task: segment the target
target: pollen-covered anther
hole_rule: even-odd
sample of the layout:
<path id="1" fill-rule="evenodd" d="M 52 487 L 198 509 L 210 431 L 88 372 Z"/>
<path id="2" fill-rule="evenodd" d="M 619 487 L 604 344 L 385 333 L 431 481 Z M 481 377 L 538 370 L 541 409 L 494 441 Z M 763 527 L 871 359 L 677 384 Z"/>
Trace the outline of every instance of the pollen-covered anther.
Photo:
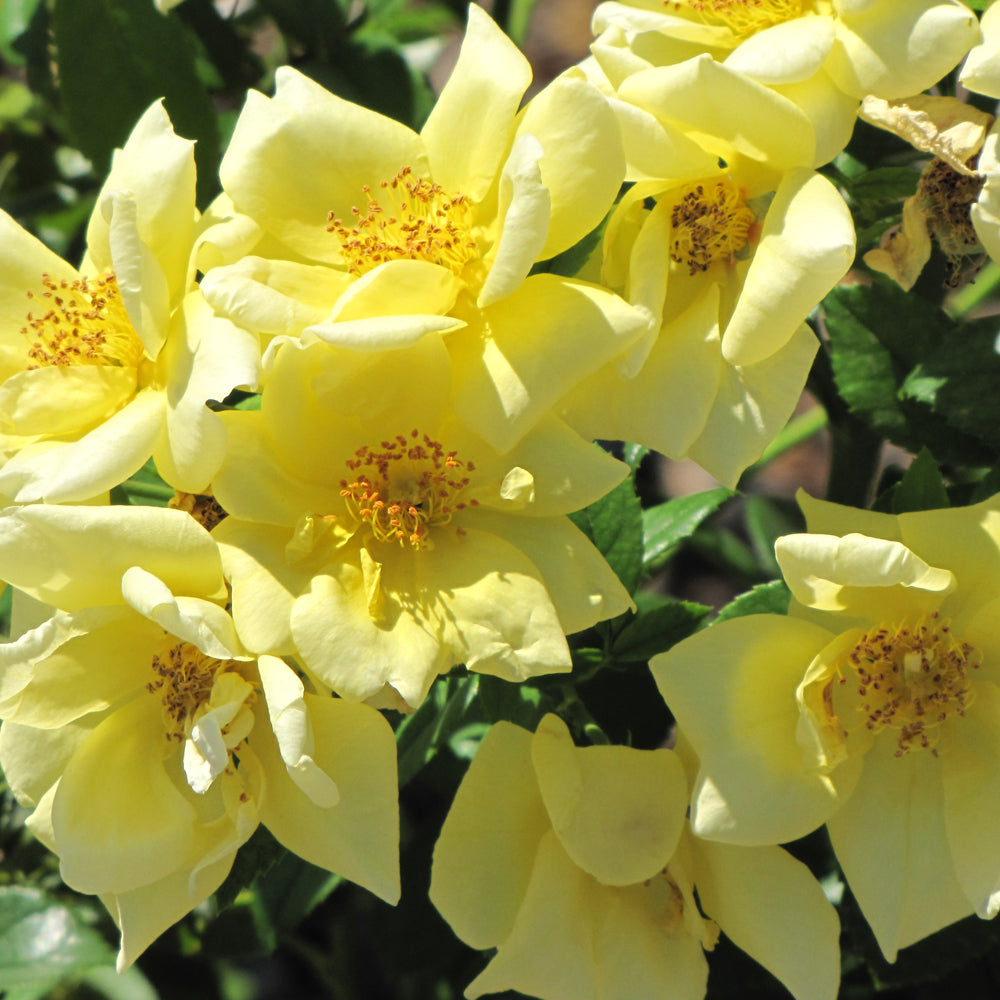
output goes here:
<path id="1" fill-rule="evenodd" d="M 347 463 L 353 478 L 341 480 L 341 492 L 350 515 L 356 522 L 368 525 L 374 538 L 379 541 L 393 542 L 419 550 L 432 547 L 430 530 L 450 523 L 456 513 L 478 503 L 475 499 L 464 500 L 460 496 L 470 484 L 469 473 L 475 470 L 474 464 L 461 461 L 454 452 L 449 452 L 438 442 L 414 429 L 408 436 L 398 435 L 392 440 L 380 442 L 378 447 L 362 446 Z"/>
<path id="2" fill-rule="evenodd" d="M 704 23 L 727 26 L 738 37 L 745 38 L 771 26 L 801 17 L 803 13 L 802 0 L 664 0 L 665 7 L 681 12 L 686 9 L 694 11 Z"/>
<path id="3" fill-rule="evenodd" d="M 672 206 L 670 256 L 672 261 L 687 266 L 690 275 L 706 271 L 717 262 L 729 262 L 748 245 L 756 218 L 737 187 L 727 177 L 713 181 L 707 181 L 689 186 Z"/>
<path id="4" fill-rule="evenodd" d="M 847 658 L 857 684 L 858 709 L 865 718 L 864 724 L 874 735 L 889 727 L 897 732 L 897 757 L 914 749 L 929 749 L 936 757 L 941 725 L 949 718 L 963 715 L 970 702 L 971 684 L 969 674 L 980 666 L 979 656 L 971 645 L 953 636 L 948 623 L 935 613 L 912 624 L 881 626 L 864 633 Z"/>
<path id="5" fill-rule="evenodd" d="M 48 366 L 88 365 L 93 366 L 138 367 L 143 357 L 143 346 L 130 321 L 113 274 L 109 273 L 95 278 L 80 277 L 71 281 L 65 279 L 57 280 L 46 272 L 40 280 L 45 290 L 39 293 L 28 291 L 28 298 L 39 305 L 39 310 L 31 309 L 21 330 L 28 342 L 28 371 Z"/>
<path id="6" fill-rule="evenodd" d="M 449 195 L 437 184 L 412 175 L 411 167 L 404 167 L 390 180 L 380 182 L 376 193 L 366 184 L 363 189 L 367 201 L 365 210 L 353 207 L 354 224 L 351 228 L 330 211 L 327 230 L 338 237 L 349 273 L 359 276 L 387 261 L 399 259 L 421 260 L 441 265 L 459 275 L 469 262 L 478 258 L 478 247 L 470 232 L 471 204 L 466 196 L 459 193 Z"/>
<path id="7" fill-rule="evenodd" d="M 159 696 L 163 706 L 168 739 L 179 742 L 184 740 L 199 707 L 209 701 L 217 674 L 239 667 L 238 661 L 216 659 L 208 656 L 189 643 L 177 643 L 152 658 L 153 680 L 145 685 L 148 691 Z"/>

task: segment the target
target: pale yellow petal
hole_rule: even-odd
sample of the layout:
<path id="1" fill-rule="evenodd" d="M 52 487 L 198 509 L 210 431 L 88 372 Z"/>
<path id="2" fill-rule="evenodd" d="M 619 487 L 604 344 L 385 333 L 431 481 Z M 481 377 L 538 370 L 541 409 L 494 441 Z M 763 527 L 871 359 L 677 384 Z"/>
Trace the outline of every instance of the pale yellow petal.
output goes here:
<path id="1" fill-rule="evenodd" d="M 1000 5 L 990 4 L 980 16 L 979 25 L 981 37 L 978 43 L 970 50 L 960 73 L 960 82 L 971 91 L 995 98 L 1000 98 Z"/>
<path id="2" fill-rule="evenodd" d="M 382 317 L 423 314 L 443 316 L 451 310 L 462 287 L 460 279 L 449 269 L 423 260 L 400 259 L 388 261 L 356 279 L 337 300 L 324 323 L 342 323 L 353 320 L 377 320 Z M 381 349 L 377 341 L 372 344 L 371 349 Z"/>
<path id="3" fill-rule="evenodd" d="M 836 857 L 887 961 L 894 961 L 899 950 L 973 912 L 974 907 L 963 893 L 951 862 L 951 849 L 946 832 L 941 760 L 920 749 L 896 757 L 897 742 L 886 733 L 865 756 L 863 774 L 849 799 L 827 823 Z"/>
<path id="4" fill-rule="evenodd" d="M 497 676 L 513 682 L 541 674 L 570 671 L 572 664 L 560 621 L 528 553 L 520 551 L 505 538 L 472 528 L 456 539 L 445 537 L 436 543 L 433 551 L 408 561 L 413 570 L 412 586 L 401 586 L 393 574 L 392 584 L 406 594 L 438 593 L 446 626 L 445 639 L 454 647 L 452 655 L 456 662 L 463 661 L 468 669 Z"/>
<path id="5" fill-rule="evenodd" d="M 621 97 L 648 110 L 664 121 L 684 125 L 709 135 L 726 137 L 734 150 L 752 160 L 763 161 L 778 170 L 812 165 L 815 158 L 815 140 L 811 126 L 802 111 L 785 98 L 705 55 L 676 66 L 658 67 L 638 73 L 624 81 L 619 91 Z"/>
<path id="6" fill-rule="evenodd" d="M 175 134 L 162 102 L 157 100 L 141 117 L 123 148 L 114 152 L 112 164 L 87 230 L 88 255 L 99 270 L 119 267 L 114 257 L 108 219 L 101 205 L 110 194 L 125 193 L 134 199 L 136 231 L 154 256 L 164 280 L 168 299 L 176 303 L 186 290 L 188 261 L 195 231 L 195 176 L 194 143 Z"/>
<path id="7" fill-rule="evenodd" d="M 519 289 L 484 311 L 485 331 L 472 327 L 448 338 L 447 345 L 454 367 L 454 403 L 460 418 L 499 451 L 507 451 L 551 408 L 558 398 L 584 376 L 594 371 L 647 329 L 650 316 L 603 289 L 544 273 L 529 278 Z"/>
<path id="8" fill-rule="evenodd" d="M 59 503 L 84 501 L 123 482 L 140 469 L 151 456 L 164 432 L 166 397 L 162 391 L 148 388 L 141 391 L 110 417 L 75 441 L 60 442 L 37 452 L 26 448 L 0 469 L 0 491 L 19 503 L 43 502 Z"/>
<path id="9" fill-rule="evenodd" d="M 512 933 L 483 972 L 465 990 L 470 999 L 508 989 L 552 1000 L 633 1000 L 637 997 L 669 996 L 678 1000 L 701 1000 L 705 993 L 708 969 L 700 941 L 672 923 L 673 914 L 660 912 L 655 895 L 642 885 L 620 888 L 601 885 L 572 863 L 550 831 L 542 838 L 530 884 Z"/>
<path id="10" fill-rule="evenodd" d="M 5 695 L 15 678 L 6 676 L 11 662 L 15 676 L 25 666 L 21 685 L 0 703 L 3 719 L 47 729 L 59 727 L 92 713 L 102 711 L 142 692 L 152 678 L 152 656 L 163 648 L 163 631 L 139 616 L 119 608 L 83 610 L 70 617 L 57 614 L 56 621 L 63 619 L 63 629 L 52 628 L 48 623 L 24 635 L 17 642 L 3 648 Z M 38 648 L 49 637 L 47 647 Z"/>
<path id="11" fill-rule="evenodd" d="M 631 599 L 615 573 L 586 536 L 567 518 L 506 517 L 479 510 L 476 516 L 476 525 L 515 545 L 528 555 L 540 573 L 548 598 L 557 613 L 561 628 L 567 635 L 589 628 L 598 622 L 614 618 L 632 607 Z"/>
<path id="12" fill-rule="evenodd" d="M 28 436 L 75 436 L 85 433 L 116 412 L 134 396 L 137 386 L 137 371 L 132 367 L 66 365 L 24 370 L 8 378 L 0 388 L 0 422 L 5 433 Z"/>
<path id="13" fill-rule="evenodd" d="M 698 898 L 704 910 L 730 940 L 778 978 L 796 1000 L 835 1000 L 838 994 L 841 970 L 839 941 L 840 926 L 836 911 L 807 867 L 776 846 L 740 847 L 694 839 L 692 843 Z"/>
<path id="14" fill-rule="evenodd" d="M 834 43 L 834 18 L 821 14 L 817 16 L 799 17 L 772 25 L 746 38 L 724 61 L 724 65 L 766 85 L 784 84 L 801 82 L 815 75 L 825 61 Z"/>
<path id="15" fill-rule="evenodd" d="M 997 789 L 1000 784 L 1000 689 L 993 683 L 977 683 L 964 717 L 955 719 L 942 735 L 941 753 L 945 827 L 956 877 L 970 905 L 982 918 L 993 918 L 1000 910 L 1000 847 L 995 834 L 1000 806 Z"/>
<path id="16" fill-rule="evenodd" d="M 784 577 L 796 600 L 816 610 L 837 612 L 871 621 L 884 621 L 935 610 L 943 597 L 955 588 L 955 577 L 949 570 L 933 566 L 900 543 L 852 533 L 841 537 L 817 534 L 798 534 L 782 536 L 775 545 L 775 554 Z"/>
<path id="17" fill-rule="evenodd" d="M 500 945 L 510 933 L 529 882 L 538 842 L 550 825 L 534 777 L 531 756 L 532 734 L 503 720 L 490 728 L 457 792 L 435 847 L 429 897 L 456 934 L 471 947 L 483 949 Z"/>
<path id="18" fill-rule="evenodd" d="M 397 798 L 396 747 L 391 727 L 379 713 L 365 705 L 307 694 L 303 695 L 314 738 L 313 760 L 332 781 L 340 794 L 337 803 L 327 806 L 319 805 L 290 778 L 265 718 L 259 716 L 250 741 L 258 754 L 267 779 L 267 793 L 261 809 L 261 821 L 284 846 L 311 863 L 334 872 L 372 891 L 387 902 L 397 903 L 400 892 L 398 860 L 399 827 Z"/>
<path id="19" fill-rule="evenodd" d="M 175 872 L 151 884 L 116 894 L 104 894 L 102 898 L 121 931 L 121 941 L 116 965 L 119 973 L 124 972 L 160 935 L 203 902 L 220 887 L 231 869 L 235 857 L 235 853 L 216 861 L 193 874 L 186 871 Z"/>
<path id="20" fill-rule="evenodd" d="M 337 805 L 340 797 L 336 784 L 315 761 L 315 743 L 311 718 L 304 697 L 305 690 L 302 681 L 284 661 L 270 656 L 262 656 L 257 663 L 271 727 L 283 762 L 290 777 L 317 807 L 326 808 Z"/>
<path id="21" fill-rule="evenodd" d="M 294 600 L 308 587 L 309 575 L 289 566 L 285 558 L 285 548 L 289 539 L 289 530 L 228 517 L 215 528 L 212 535 L 218 542 L 226 577 L 232 588 L 232 614 L 240 640 L 251 652 L 281 655 L 294 653 L 290 622 Z"/>
<path id="22" fill-rule="evenodd" d="M 826 65 L 827 70 L 841 89 L 858 98 L 871 94 L 888 99 L 915 94 L 933 85 L 956 66 L 978 37 L 978 21 L 974 13 L 960 3 L 941 3 L 936 0 L 904 0 L 898 3 L 873 3 L 854 11 L 841 5 L 836 42 Z"/>
<path id="23" fill-rule="evenodd" d="M 780 843 L 799 838 L 822 824 L 839 806 L 840 789 L 824 775 L 808 766 L 797 736 L 800 714 L 795 692 L 811 662 L 833 638 L 832 633 L 808 623 L 775 615 L 753 615 L 720 623 L 686 639 L 649 662 L 653 676 L 672 713 L 702 762 L 693 793 L 691 821 L 695 834 L 732 844 L 761 845 Z M 849 790 L 851 777 L 845 766 L 833 776 Z"/>
<path id="24" fill-rule="evenodd" d="M 217 268 L 206 274 L 200 285 L 201 293 L 216 312 L 251 331 L 272 335 L 297 335 L 308 326 L 325 320 L 338 299 L 351 284 L 346 274 L 330 267 L 255 257 L 246 257 L 231 265 Z"/>
<path id="25" fill-rule="evenodd" d="M 515 142 L 500 177 L 498 217 L 501 221 L 500 237 L 491 252 L 490 270 L 476 302 L 481 307 L 489 306 L 513 291 L 524 281 L 536 261 L 543 258 L 543 250 L 548 234 L 552 207 L 550 192 L 543 182 L 540 163 L 545 153 L 539 141 L 530 133 L 521 133 Z"/>
<path id="26" fill-rule="evenodd" d="M 527 60 L 481 7 L 471 3 L 468 8 L 468 23 L 457 63 L 421 132 L 434 180 L 450 194 L 461 193 L 476 201 L 483 199 L 494 182 L 510 143 L 515 114 L 531 81 L 531 69 Z"/>
<path id="27" fill-rule="evenodd" d="M 195 811 L 174 784 L 163 760 L 166 738 L 160 718 L 161 706 L 157 700 L 143 696 L 113 713 L 82 742 L 63 774 L 53 806 L 53 824 L 64 881 L 78 891 L 92 893 L 120 893 L 158 881 L 184 865 L 193 842 Z"/>
<path id="28" fill-rule="evenodd" d="M 388 181 L 404 166 L 410 166 L 417 176 L 428 176 L 428 166 L 421 138 L 403 125 L 333 95 L 287 65 L 276 71 L 276 94 L 271 100 L 251 90 L 219 171 L 223 187 L 236 206 L 297 252 L 317 260 L 336 262 L 341 258 L 340 244 L 327 229 L 329 212 L 350 220 L 352 207 L 365 204 L 363 186 Z"/>
<path id="29" fill-rule="evenodd" d="M 348 560 L 326 567 L 324 574 L 312 577 L 308 591 L 295 601 L 290 620 L 294 644 L 306 666 L 342 697 L 361 701 L 379 692 L 387 682 L 415 709 L 420 704 L 436 675 L 456 664 L 455 652 L 440 642 L 439 625 L 422 620 L 431 609 L 413 605 L 412 591 L 399 596 L 380 590 L 377 621 L 370 611 L 370 596 L 361 564 Z M 429 594 L 432 602 L 437 595 L 436 589 Z M 409 552 L 403 556 L 420 556 Z"/>
<path id="30" fill-rule="evenodd" d="M 607 100 L 578 70 L 569 70 L 557 78 L 531 100 L 518 122 L 518 134 L 530 133 L 538 139 L 544 151 L 541 164 L 542 181 L 549 190 L 551 201 L 551 218 L 541 259 L 547 259 L 571 247 L 597 226 L 612 205 L 625 175 L 625 161 L 620 130 Z"/>
<path id="31" fill-rule="evenodd" d="M 784 347 L 823 297 L 846 273 L 854 258 L 855 238 L 851 214 L 836 188 L 822 176 L 809 170 L 792 171 L 784 177 L 767 212 L 761 236 L 731 318 L 722 336 L 723 355 L 730 364 L 747 365 L 758 363 Z"/>
<path id="32" fill-rule="evenodd" d="M 40 729 L 22 725 L 5 718 L 0 730 L 0 764 L 6 784 L 22 806 L 36 806 L 45 794 L 58 780 L 76 749 L 92 728 L 89 719 L 80 724 L 69 723 L 56 729 Z"/>
<path id="33" fill-rule="evenodd" d="M 87 507 L 37 505 L 0 511 L 0 577 L 42 601 L 66 610 L 103 605 L 122 605 L 121 578 L 127 568 L 138 564 L 161 579 L 175 592 L 212 598 L 224 595 L 218 551 L 212 538 L 195 520 L 182 511 L 141 506 Z"/>
<path id="34" fill-rule="evenodd" d="M 799 400 L 819 344 L 811 328 L 803 323 L 784 347 L 758 364 L 743 366 L 724 366 L 717 396 L 701 433 L 688 450 L 688 455 L 725 486 L 735 487 L 743 471 L 761 456 L 762 452 L 789 420 Z"/>
<path id="35" fill-rule="evenodd" d="M 77 271 L 24 229 L 7 213 L 0 211 L 0 378 L 5 379 L 27 367 L 27 338 L 20 332 L 25 326 L 29 312 L 37 316 L 42 312 L 38 299 L 28 299 L 28 290 L 37 296 L 43 294 L 42 275 L 49 274 L 56 281 L 72 282 L 78 278 Z"/>
<path id="36" fill-rule="evenodd" d="M 167 586 L 153 574 L 137 566 L 132 566 L 123 575 L 121 583 L 122 595 L 127 603 L 142 615 L 161 626 L 165 632 L 193 645 L 209 656 L 219 659 L 238 657 L 244 653 L 228 613 L 220 605 L 197 597 L 175 596 Z"/>
<path id="37" fill-rule="evenodd" d="M 578 866 L 605 885 L 625 886 L 654 877 L 666 866 L 677 846 L 685 820 L 688 796 L 687 782 L 680 760 L 669 750 L 637 750 L 629 747 L 607 746 L 576 748 L 566 723 L 550 713 L 539 723 L 532 745 L 532 762 L 548 815 L 562 847 Z"/>

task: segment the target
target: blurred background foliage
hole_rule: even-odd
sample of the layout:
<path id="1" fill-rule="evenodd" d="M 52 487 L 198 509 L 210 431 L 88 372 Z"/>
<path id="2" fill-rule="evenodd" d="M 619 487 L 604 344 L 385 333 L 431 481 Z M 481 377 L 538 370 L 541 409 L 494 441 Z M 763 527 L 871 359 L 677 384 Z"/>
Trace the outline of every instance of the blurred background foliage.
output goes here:
<path id="1" fill-rule="evenodd" d="M 814 321 L 825 340 L 799 413 L 734 491 L 721 488 L 689 463 L 667 463 L 640 448 L 616 446 L 634 474 L 605 499 L 574 516 L 635 596 L 638 609 L 572 638 L 574 672 L 515 685 L 457 670 L 437 684 L 416 714 L 392 717 L 399 743 L 403 896 L 395 909 L 286 852 L 262 829 L 243 850 L 220 892 L 161 938 L 125 976 L 114 973 L 116 931 L 101 905 L 64 887 L 56 862 L 24 828 L 25 811 L 0 789 L 0 1000 L 289 1000 L 455 1000 L 489 958 L 459 943 L 426 898 L 432 848 L 456 787 L 487 726 L 501 718 L 532 728 L 547 710 L 560 713 L 580 740 L 656 747 L 668 738 L 672 721 L 645 668 L 648 658 L 713 620 L 761 611 L 783 612 L 789 600 L 772 553 L 776 536 L 804 528 L 793 498 L 795 489 L 895 512 L 970 502 L 1000 490 L 1000 400 L 992 296 L 1000 271 L 989 265 L 975 284 L 955 292 L 942 288 L 943 261 L 937 261 L 911 296 L 876 277 L 835 289 Z M 196 141 L 200 207 L 218 194 L 218 165 L 248 87 L 270 92 L 276 66 L 290 63 L 334 92 L 419 129 L 462 37 L 464 0 L 184 0 L 164 15 L 148 0 L 0 0 L 0 207 L 66 259 L 79 260 L 85 225 L 112 154 L 150 103 L 162 96 L 178 133 Z M 996 923 L 966 920 L 903 953 L 898 964 L 888 968 L 837 873 L 824 831 L 792 846 L 839 904 L 844 928 L 844 1000 L 995 996 L 1000 976 Z M 859 230 L 859 251 L 874 245 L 915 186 L 917 153 L 895 138 L 860 125 L 850 148 L 826 170 L 849 199 Z M 587 52 L 589 0 L 499 0 L 492 15 L 533 60 L 537 86 Z M 712 955 L 709 999 L 787 996 L 775 980 L 724 940 Z M 112 493 L 112 502 L 165 504 L 169 496 L 151 466 Z M 0 619 L 9 618 L 9 600 L 0 599 Z"/>

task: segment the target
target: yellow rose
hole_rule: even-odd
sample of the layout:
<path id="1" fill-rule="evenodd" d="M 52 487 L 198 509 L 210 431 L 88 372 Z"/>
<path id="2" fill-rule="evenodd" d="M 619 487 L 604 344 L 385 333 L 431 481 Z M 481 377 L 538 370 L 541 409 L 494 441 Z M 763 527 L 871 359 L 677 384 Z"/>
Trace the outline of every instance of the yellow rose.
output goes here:
<path id="1" fill-rule="evenodd" d="M 431 900 L 461 939 L 479 949 L 499 949 L 464 994 L 470 998 L 511 989 L 547 1000 L 632 1000 L 636 997 L 669 996 L 678 1000 L 701 1000 L 709 972 L 704 952 L 713 948 L 720 929 L 781 980 L 798 1000 L 835 997 L 839 978 L 838 920 L 806 868 L 776 847 L 743 848 L 697 840 L 686 827 L 687 781 L 679 755 L 667 749 L 647 751 L 618 746 L 576 747 L 564 722 L 547 714 L 534 734 L 503 721 L 494 725 L 484 739 L 458 791 L 435 848 L 430 891 Z"/>
<path id="2" fill-rule="evenodd" d="M 63 880 L 78 891 L 99 894 L 122 931 L 119 969 L 129 965 L 156 937 L 217 889 L 230 870 L 237 850 L 262 821 L 286 848 L 395 902 L 399 895 L 396 756 L 394 736 L 385 720 L 369 707 L 308 693 L 292 668 L 274 656 L 252 657 L 245 649 L 224 606 L 227 596 L 218 550 L 208 533 L 181 511 L 135 507 L 70 507 L 37 505 L 0 511 L 0 575 L 42 604 L 41 622 L 0 648 L 0 764 L 19 801 L 35 808 L 27 824 L 59 857 Z"/>
<path id="3" fill-rule="evenodd" d="M 692 826 L 698 834 L 734 844 L 775 843 L 795 839 L 826 821 L 840 865 L 888 961 L 902 948 L 972 912 L 991 918 L 1000 908 L 1000 854 L 990 821 L 1000 779 L 1000 692 L 997 685 L 1000 656 L 996 611 L 1000 598 L 1000 503 L 997 498 L 969 507 L 889 516 L 801 498 L 811 533 L 779 538 L 775 552 L 793 596 L 789 617 L 766 615 L 735 619 L 693 636 L 652 662 L 656 681 L 702 761 L 692 797 Z"/>

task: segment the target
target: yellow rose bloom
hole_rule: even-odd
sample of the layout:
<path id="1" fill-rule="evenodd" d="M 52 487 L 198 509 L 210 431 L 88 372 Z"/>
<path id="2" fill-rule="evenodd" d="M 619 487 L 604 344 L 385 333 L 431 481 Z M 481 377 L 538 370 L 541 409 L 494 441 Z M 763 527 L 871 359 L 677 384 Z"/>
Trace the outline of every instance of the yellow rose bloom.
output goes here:
<path id="1" fill-rule="evenodd" d="M 137 507 L 87 508 L 35 506 L 0 511 L 0 576 L 45 605 L 50 615 L 0 649 L 0 766 L 19 801 L 34 808 L 27 825 L 59 856 L 62 878 L 72 889 L 99 895 L 122 931 L 119 970 L 130 964 L 155 938 L 219 887 L 232 866 L 236 851 L 263 822 L 284 846 L 317 865 L 333 870 L 394 903 L 399 898 L 396 745 L 389 724 L 371 708 L 309 693 L 291 667 L 276 657 L 252 657 L 245 649 L 224 606 L 227 596 L 219 553 L 209 534 L 181 511 Z"/>
<path id="2" fill-rule="evenodd" d="M 456 67 L 420 133 L 330 93 L 290 67 L 278 69 L 274 97 L 250 93 L 221 167 L 222 185 L 238 211 L 257 221 L 266 235 L 268 252 L 211 272 L 201 286 L 217 313 L 266 336 L 316 336 L 336 346 L 365 351 L 400 349 L 423 338 L 442 339 L 453 359 L 456 409 L 473 431 L 505 450 L 550 407 L 552 400 L 645 331 L 650 317 L 602 288 L 550 274 L 529 275 L 534 265 L 572 247 L 600 223 L 617 195 L 626 170 L 618 125 L 602 94 L 576 69 L 563 74 L 520 108 L 532 76 L 526 59 L 480 7 L 473 5 Z"/>
<path id="3" fill-rule="evenodd" d="M 199 222 L 196 210 L 193 143 L 176 136 L 159 101 L 143 115 L 124 147 L 117 151 L 87 229 L 87 253 L 79 270 L 59 258 L 0 211 L 0 454 L 9 459 L 0 471 L 0 492 L 19 503 L 83 501 L 128 479 L 152 454 L 162 475 L 175 487 L 194 493 L 207 487 L 226 445 L 220 423 L 204 402 L 223 399 L 236 385 L 254 385 L 260 357 L 256 339 L 211 312 L 194 288 L 195 266 L 203 249 L 224 259 L 235 232 L 212 214 Z"/>
<path id="4" fill-rule="evenodd" d="M 434 851 L 430 898 L 458 936 L 474 948 L 499 950 L 464 992 L 469 999 L 510 989 L 546 1000 L 633 1000 L 637 997 L 669 996 L 674 1000 L 701 1000 L 709 973 L 704 951 L 713 949 L 720 929 L 783 982 L 797 1000 L 835 998 L 839 979 L 838 924 L 834 911 L 805 867 L 776 847 L 740 848 L 697 840 L 686 827 L 687 781 L 679 755 L 667 749 L 647 751 L 618 746 L 576 747 L 565 723 L 547 714 L 534 734 L 503 721 L 494 725 L 484 739 L 458 791 Z"/>
<path id="5" fill-rule="evenodd" d="M 775 552 L 793 596 L 789 617 L 762 615 L 730 620 L 686 640 L 652 662 L 656 681 L 702 761 L 692 796 L 692 826 L 698 834 L 738 845 L 791 841 L 826 821 L 838 860 L 887 960 L 893 961 L 898 950 L 973 912 L 992 918 L 1000 908 L 1000 856 L 991 819 L 1000 779 L 1000 646 L 995 620 L 1000 594 L 1000 503 L 997 498 L 969 507 L 887 516 L 801 497 L 811 533 L 779 538 Z"/>
<path id="6" fill-rule="evenodd" d="M 850 213 L 834 186 L 807 166 L 813 161 L 813 134 L 805 115 L 787 99 L 704 56 L 676 65 L 646 69 L 624 78 L 613 102 L 623 130 L 632 184 L 610 218 L 604 245 L 602 275 L 608 285 L 655 316 L 651 331 L 568 396 L 566 418 L 586 436 L 636 441 L 673 458 L 692 457 L 724 484 L 732 486 L 786 422 L 800 395 L 818 344 L 804 320 L 852 263 L 855 239 Z"/>
<path id="7" fill-rule="evenodd" d="M 932 0 L 737 0 L 680 0 L 666 4 L 656 0 L 602 3 L 594 14 L 595 35 L 612 25 L 625 32 L 635 47 L 654 48 L 651 42 L 636 44 L 638 36 L 651 33 L 664 36 L 663 49 L 710 52 L 727 66 L 761 83 L 787 90 L 791 98 L 801 95 L 805 103 L 824 100 L 820 91 L 835 89 L 858 100 L 870 93 L 887 99 L 911 95 L 934 85 L 960 62 L 979 35 L 976 15 L 961 3 Z"/>
<path id="8" fill-rule="evenodd" d="M 599 498 L 624 477 L 626 467 L 552 418 L 542 421 L 503 456 L 456 421 L 447 402 L 449 367 L 439 340 L 422 340 L 409 349 L 375 353 L 341 350 L 295 339 L 282 342 L 267 354 L 261 411 L 224 413 L 230 454 L 214 482 L 215 495 L 230 516 L 215 529 L 232 589 L 233 613 L 240 636 L 252 651 L 294 655 L 310 675 L 345 697 L 361 700 L 379 696 L 417 706 L 437 674 L 457 664 L 512 680 L 571 668 L 565 635 L 623 612 L 632 602 L 599 553 L 565 515 Z"/>

